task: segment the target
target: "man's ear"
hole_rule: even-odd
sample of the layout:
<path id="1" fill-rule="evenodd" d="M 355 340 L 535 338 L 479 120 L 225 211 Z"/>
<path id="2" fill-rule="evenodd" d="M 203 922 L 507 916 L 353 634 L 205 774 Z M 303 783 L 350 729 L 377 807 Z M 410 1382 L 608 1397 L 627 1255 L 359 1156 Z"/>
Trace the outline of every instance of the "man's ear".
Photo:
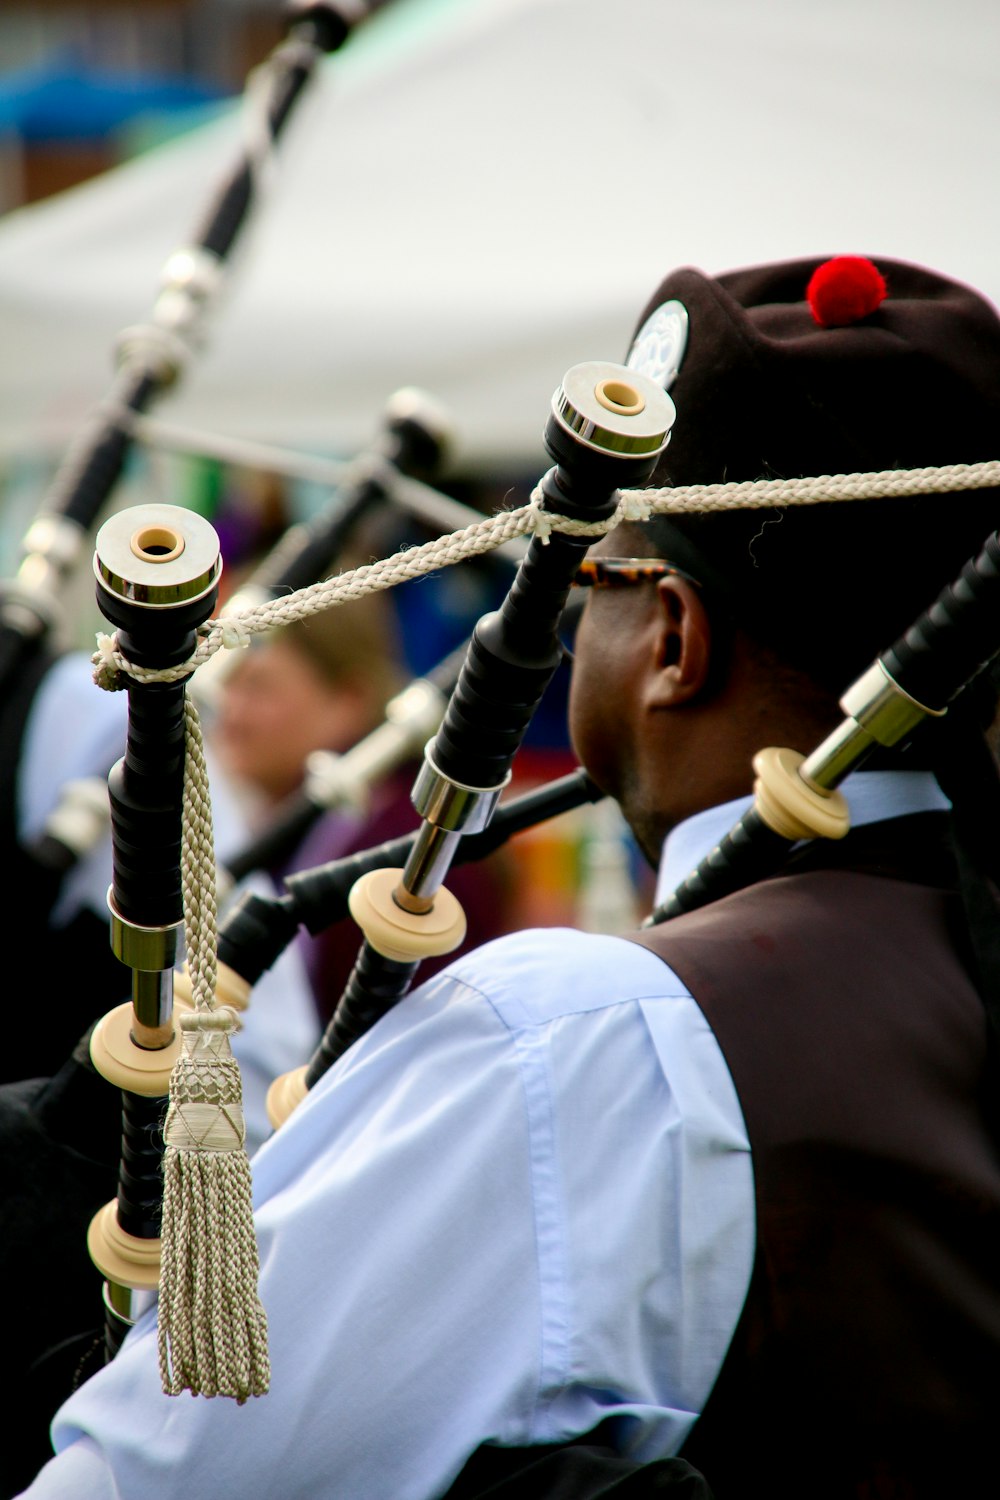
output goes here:
<path id="1" fill-rule="evenodd" d="M 702 691 L 708 679 L 711 661 L 712 638 L 709 618 L 699 589 L 685 579 L 672 575 L 658 581 L 657 587 L 658 612 L 654 640 L 654 658 L 651 664 L 648 701 L 650 707 L 674 707 L 690 701 Z"/>

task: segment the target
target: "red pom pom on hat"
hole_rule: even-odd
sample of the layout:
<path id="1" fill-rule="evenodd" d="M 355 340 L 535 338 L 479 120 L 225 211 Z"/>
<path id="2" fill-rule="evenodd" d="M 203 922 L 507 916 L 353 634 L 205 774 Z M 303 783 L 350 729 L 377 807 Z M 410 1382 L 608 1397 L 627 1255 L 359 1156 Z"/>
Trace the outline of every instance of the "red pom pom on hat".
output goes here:
<path id="1" fill-rule="evenodd" d="M 855 256 L 837 256 L 820 265 L 813 274 L 807 287 L 806 296 L 815 321 L 822 327 L 836 327 L 849 325 L 875 312 L 887 294 L 886 280 L 869 259 Z"/>

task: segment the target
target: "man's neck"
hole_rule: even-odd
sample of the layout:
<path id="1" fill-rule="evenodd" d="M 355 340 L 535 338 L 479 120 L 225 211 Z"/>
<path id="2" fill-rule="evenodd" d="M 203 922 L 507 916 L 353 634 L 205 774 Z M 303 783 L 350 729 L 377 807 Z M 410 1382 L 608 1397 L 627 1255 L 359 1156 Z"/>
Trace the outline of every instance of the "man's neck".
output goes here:
<path id="1" fill-rule="evenodd" d="M 851 827 L 922 812 L 948 810 L 950 804 L 931 773 L 926 771 L 881 771 L 858 771 L 845 780 L 840 789 L 849 805 Z M 685 820 L 672 830 L 665 840 L 657 877 L 655 904 L 663 902 L 733 826 L 752 802 L 751 797 L 743 797 L 705 810 Z"/>

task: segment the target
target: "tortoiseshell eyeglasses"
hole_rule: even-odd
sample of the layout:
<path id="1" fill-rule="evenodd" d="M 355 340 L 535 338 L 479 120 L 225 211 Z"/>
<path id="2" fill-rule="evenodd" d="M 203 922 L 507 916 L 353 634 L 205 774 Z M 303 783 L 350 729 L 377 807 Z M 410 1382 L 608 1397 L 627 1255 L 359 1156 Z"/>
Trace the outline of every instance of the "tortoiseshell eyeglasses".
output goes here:
<path id="1" fill-rule="evenodd" d="M 619 558 L 596 556 L 585 559 L 579 566 L 572 582 L 574 588 L 618 588 L 671 576 L 682 578 L 696 587 L 701 588 L 700 581 L 682 569 L 662 559 L 636 558 Z M 572 607 L 572 593 L 560 629 L 562 651 L 564 659 L 571 662 L 573 658 L 573 642 L 581 611 L 578 600 L 576 609 Z"/>
<path id="2" fill-rule="evenodd" d="M 572 581 L 573 586 L 603 588 L 620 587 L 670 576 L 680 577 L 697 587 L 701 586 L 700 581 L 682 569 L 662 559 L 637 558 L 620 558 L 597 556 L 585 559 L 580 565 Z"/>

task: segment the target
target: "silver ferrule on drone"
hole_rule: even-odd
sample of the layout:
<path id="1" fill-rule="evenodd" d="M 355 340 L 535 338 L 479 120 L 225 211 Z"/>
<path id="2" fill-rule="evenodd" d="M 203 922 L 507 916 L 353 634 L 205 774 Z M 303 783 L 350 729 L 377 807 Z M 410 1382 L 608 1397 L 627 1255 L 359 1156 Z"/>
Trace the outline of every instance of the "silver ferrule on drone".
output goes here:
<path id="1" fill-rule="evenodd" d="M 920 703 L 904 691 L 887 672 L 881 661 L 877 661 L 848 688 L 839 702 L 846 719 L 802 762 L 799 775 L 820 790 L 833 789 L 876 746 L 891 748 L 904 739 L 927 717 L 941 717 L 946 710 L 936 710 Z"/>
<path id="2" fill-rule="evenodd" d="M 98 534 L 94 557 L 94 570 L 99 586 L 110 594 L 146 609 L 171 609 L 205 598 L 216 586 L 221 569 L 218 538 L 210 524 L 197 515 L 169 505 L 148 505 L 124 511 L 108 520 Z"/>
<path id="3" fill-rule="evenodd" d="M 183 922 L 159 926 L 144 926 L 124 918 L 116 909 L 110 889 L 107 900 L 110 916 L 110 943 L 114 955 L 132 971 L 132 1005 L 136 1021 L 141 1026 L 155 1031 L 170 1024 L 173 1006 L 173 974 Z"/>
<path id="4" fill-rule="evenodd" d="M 424 761 L 413 788 L 411 800 L 424 822 L 418 833 L 395 895 L 398 904 L 409 910 L 419 910 L 428 908 L 448 872 L 455 848 L 463 836 L 480 832 L 487 827 L 500 797 L 510 780 L 510 771 L 499 785 L 486 788 L 466 785 L 447 776 L 439 770 L 434 760 L 434 743 L 431 739 L 425 750 Z"/>

